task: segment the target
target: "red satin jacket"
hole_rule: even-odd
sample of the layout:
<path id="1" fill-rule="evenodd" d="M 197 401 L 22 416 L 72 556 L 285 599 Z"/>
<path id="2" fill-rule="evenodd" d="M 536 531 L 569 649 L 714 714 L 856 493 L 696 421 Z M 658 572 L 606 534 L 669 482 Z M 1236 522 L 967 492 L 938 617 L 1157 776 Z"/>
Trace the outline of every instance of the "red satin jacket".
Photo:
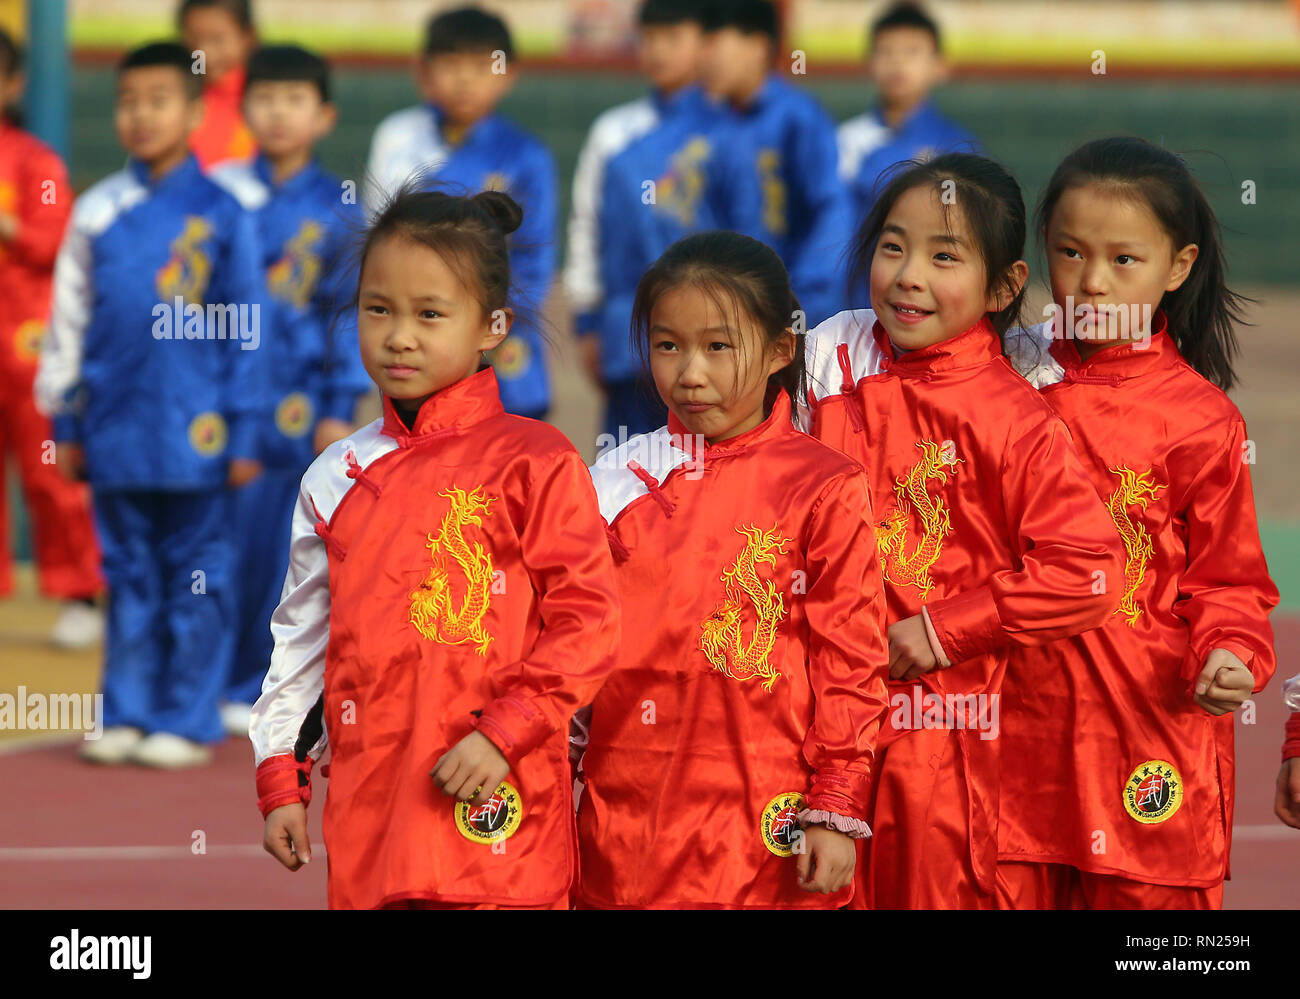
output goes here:
<path id="1" fill-rule="evenodd" d="M 1227 872 L 1233 813 L 1233 715 L 1213 717 L 1192 701 L 1192 685 L 1212 648 L 1229 649 L 1250 667 L 1260 691 L 1277 665 L 1268 615 L 1279 599 L 1261 550 L 1250 477 L 1251 451 L 1243 418 L 1230 400 L 1183 361 L 1158 312 L 1148 349 L 1111 345 L 1082 362 L 1072 339 L 1050 340 L 1050 355 L 1032 376 L 1043 385 L 1042 394 L 1069 426 L 1093 482 L 1125 544 L 1123 571 L 1113 584 L 1121 602 L 1102 628 L 1013 656 L 1004 696 L 1004 777 L 1000 855 L 1003 860 L 1050 862 L 1156 884 L 1205 887 L 1221 883 Z M 1042 327 L 1027 332 L 1047 344 Z"/>
<path id="2" fill-rule="evenodd" d="M 999 340 L 986 319 L 953 339 L 894 357 L 892 343 L 869 309 L 834 316 L 809 335 L 808 352 L 814 383 L 807 408 L 813 434 L 861 461 L 871 476 L 879 561 L 884 574 L 889 624 L 926 612 L 951 668 L 936 669 L 914 681 L 889 682 L 891 710 L 880 737 L 882 748 L 918 727 L 952 728 L 958 738 L 969 796 L 972 865 L 982 890 L 992 892 L 996 865 L 999 726 L 1007 717 L 998 700 L 1010 650 L 1043 644 L 1103 623 L 1118 599 L 1097 582 L 1120 574 L 1119 541 L 1060 420 L 1001 355 Z"/>
<path id="3" fill-rule="evenodd" d="M 884 606 L 865 474 L 858 464 L 794 429 L 789 397 L 781 392 L 761 426 L 713 446 L 691 436 L 671 414 L 667 428 L 631 439 L 592 468 L 615 555 L 624 622 L 617 666 L 593 702 L 579 819 L 583 902 L 596 907 L 833 908 L 850 901 L 853 887 L 830 896 L 799 890 L 792 852 L 800 840 L 798 817 L 801 811 L 829 813 L 864 831 L 874 745 L 884 712 Z"/>
<path id="4" fill-rule="evenodd" d="M 276 651 L 251 723 L 262 812 L 304 797 L 300 778 L 329 742 L 332 752 L 323 826 L 329 861 L 329 903 L 332 908 L 368 908 L 403 899 L 538 906 L 565 897 L 575 876 L 576 847 L 568 741 L 570 716 L 592 699 L 612 664 L 620 627 L 614 571 L 590 476 L 573 446 L 553 426 L 504 413 L 490 367 L 426 400 L 409 430 L 385 400 L 385 417 L 324 451 L 304 476 L 284 597 L 272 620 Z M 493 801 L 473 809 L 444 795 L 428 775 L 439 757 L 476 728 L 506 755 L 512 770 Z"/>
<path id="5" fill-rule="evenodd" d="M 14 241 L 0 241 L 0 375 L 29 392 L 39 358 L 39 342 L 50 312 L 53 269 L 74 198 L 64 165 L 56 153 L 25 130 L 14 127 L 0 113 L 0 212 L 18 217 L 18 233 Z"/>

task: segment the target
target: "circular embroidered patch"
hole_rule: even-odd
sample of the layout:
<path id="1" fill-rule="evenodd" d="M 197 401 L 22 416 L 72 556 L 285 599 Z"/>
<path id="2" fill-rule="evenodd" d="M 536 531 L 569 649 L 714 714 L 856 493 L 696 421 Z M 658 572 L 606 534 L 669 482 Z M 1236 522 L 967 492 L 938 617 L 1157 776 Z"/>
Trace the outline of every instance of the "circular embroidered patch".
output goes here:
<path id="1" fill-rule="evenodd" d="M 462 835 L 473 842 L 483 844 L 491 844 L 509 837 L 517 830 L 522 819 L 522 803 L 518 792 L 510 783 L 502 782 L 487 802 L 476 806 L 466 802 L 455 802 L 454 809 L 456 824 Z"/>
<path id="2" fill-rule="evenodd" d="M 281 433 L 290 438 L 302 437 L 311 427 L 313 414 L 312 402 L 306 394 L 299 392 L 289 394 L 278 404 L 275 414 L 276 424 Z"/>
<path id="3" fill-rule="evenodd" d="M 195 451 L 202 456 L 210 456 L 220 453 L 227 445 L 227 428 L 223 417 L 218 413 L 209 411 L 200 414 L 191 421 L 188 431 L 189 442 Z"/>
<path id="4" fill-rule="evenodd" d="M 796 817 L 803 808 L 804 796 L 798 792 L 783 792 L 769 801 L 763 811 L 760 823 L 760 830 L 764 844 L 769 851 L 778 857 L 789 857 L 793 855 L 796 842 L 802 837 L 802 831 Z"/>
<path id="5" fill-rule="evenodd" d="M 519 337 L 505 339 L 492 355 L 492 365 L 501 377 L 509 379 L 516 378 L 523 374 L 530 362 L 530 351 L 527 343 Z"/>
<path id="6" fill-rule="evenodd" d="M 1144 824 L 1160 823 L 1170 818 L 1180 807 L 1183 797 L 1183 784 L 1181 776 L 1171 763 L 1161 760 L 1149 760 L 1136 767 L 1126 783 L 1123 791 L 1125 809 L 1132 818 Z"/>
<path id="7" fill-rule="evenodd" d="M 40 320 L 30 320 L 20 324 L 17 328 L 14 338 L 14 349 L 17 360 L 25 362 L 35 362 L 39 360 L 39 346 L 45 331 L 45 323 Z"/>

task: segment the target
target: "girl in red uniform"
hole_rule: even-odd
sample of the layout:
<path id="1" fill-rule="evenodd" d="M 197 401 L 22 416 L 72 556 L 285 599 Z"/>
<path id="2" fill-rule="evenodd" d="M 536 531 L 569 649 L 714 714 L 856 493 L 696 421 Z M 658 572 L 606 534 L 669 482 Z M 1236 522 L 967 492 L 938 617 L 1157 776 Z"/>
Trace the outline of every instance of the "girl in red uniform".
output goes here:
<path id="1" fill-rule="evenodd" d="M 568 440 L 546 423 L 504 413 L 494 373 L 480 359 L 502 341 L 512 321 L 506 236 L 518 227 L 522 212 L 504 193 L 486 192 L 468 198 L 409 192 L 399 195 L 371 226 L 361 255 L 358 321 L 363 363 L 383 394 L 384 416 L 322 452 L 303 478 L 282 602 L 273 616 L 274 653 L 251 723 L 266 848 L 293 871 L 311 858 L 304 820 L 313 761 L 332 746 L 323 831 L 328 850 L 330 907 L 567 907 L 576 851 L 567 737 L 571 715 L 592 698 L 612 663 L 619 622 L 614 572 L 589 473 Z"/>
<path id="2" fill-rule="evenodd" d="M 1022 258 L 1026 222 L 1019 186 L 999 165 L 978 156 L 949 154 L 903 171 L 886 187 L 856 239 L 854 272 L 869 289 L 872 309 L 841 313 L 808 335 L 814 383 L 804 415 L 816 435 L 862 461 L 870 473 L 878 548 L 888 602 L 891 707 L 882 734 L 863 889 L 864 902 L 882 908 L 992 908 L 997 845 L 999 693 L 1010 648 L 1047 642 L 1102 623 L 1119 598 L 1098 582 L 1119 573 L 1118 538 L 1085 474 L 1064 426 L 1000 354 L 1000 337 L 1019 312 L 1027 268 Z"/>
<path id="3" fill-rule="evenodd" d="M 56 153 L 20 127 L 12 110 L 23 90 L 22 52 L 12 38 L 0 29 L 0 598 L 12 592 L 7 484 L 3 470 L 7 453 L 14 457 L 32 522 L 34 555 L 41 592 L 66 602 L 52 636 L 57 645 L 85 648 L 102 635 L 102 620 L 93 600 L 102 587 L 98 547 L 92 526 L 88 486 L 64 479 L 49 447 L 53 437 L 50 421 L 36 409 L 32 390 L 39 359 L 38 347 L 49 315 L 54 264 L 74 197 L 63 164 Z"/>
<path id="4" fill-rule="evenodd" d="M 624 622 L 616 667 L 592 705 L 579 820 L 582 857 L 581 904 L 592 907 L 833 908 L 845 905 L 854 890 L 855 839 L 870 835 L 865 821 L 875 739 L 885 709 L 883 603 L 865 472 L 857 463 L 796 430 L 789 401 L 802 381 L 802 348 L 791 326 L 799 307 L 777 254 L 756 240 L 730 232 L 708 232 L 681 239 L 641 278 L 634 301 L 634 334 L 669 414 L 668 425 L 603 455 L 592 469 L 615 558 Z"/>
<path id="5" fill-rule="evenodd" d="M 177 9 L 177 26 L 187 48 L 193 52 L 203 52 L 205 83 L 202 97 L 204 113 L 200 126 L 191 133 L 190 145 L 203 169 L 207 171 L 224 162 L 252 157 L 257 152 L 255 141 L 242 116 L 241 107 L 248 59 L 258 44 L 251 8 L 251 0 L 181 0 Z"/>
<path id="6" fill-rule="evenodd" d="M 1276 666 L 1268 615 L 1279 599 L 1261 551 L 1250 479 L 1254 451 L 1241 416 L 1224 392 L 1233 385 L 1239 299 L 1226 288 L 1222 249 L 1211 208 L 1179 156 L 1137 138 L 1112 138 L 1089 143 L 1068 156 L 1055 171 L 1039 207 L 1055 307 L 1053 320 L 1008 339 L 1018 363 L 1066 423 L 1126 548 L 1122 575 L 1112 581 L 1121 603 L 1102 628 L 1016 657 L 1008 673 L 1003 741 L 1005 771 L 998 891 L 1009 907 L 1219 908 L 1229 855 L 1233 809 L 1233 710 L 1266 684 Z"/>

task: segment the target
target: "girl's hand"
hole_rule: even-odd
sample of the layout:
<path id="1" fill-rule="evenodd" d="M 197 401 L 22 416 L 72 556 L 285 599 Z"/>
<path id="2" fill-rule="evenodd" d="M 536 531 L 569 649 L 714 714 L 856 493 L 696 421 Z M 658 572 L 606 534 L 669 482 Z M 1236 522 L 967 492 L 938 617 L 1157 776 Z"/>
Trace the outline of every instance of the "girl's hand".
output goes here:
<path id="1" fill-rule="evenodd" d="M 1275 812 L 1281 821 L 1290 826 L 1300 829 L 1300 757 L 1284 760 L 1278 774 L 1276 788 Z"/>
<path id="2" fill-rule="evenodd" d="M 310 861 L 310 845 L 307 832 L 306 807 L 302 802 L 294 802 L 274 809 L 267 815 L 264 833 L 264 849 L 291 871 L 296 871 Z"/>
<path id="3" fill-rule="evenodd" d="M 1194 701 L 1211 715 L 1220 716 L 1235 710 L 1249 698 L 1254 684 L 1253 674 L 1236 655 L 1224 649 L 1215 648 L 1209 653 L 1204 667 L 1195 682 Z"/>
<path id="4" fill-rule="evenodd" d="M 939 664 L 931 647 L 924 621 L 920 614 L 900 621 L 889 627 L 888 636 L 890 659 L 890 675 L 892 679 L 912 680 L 936 668 Z"/>
<path id="5" fill-rule="evenodd" d="M 804 830 L 804 851 L 798 854 L 796 867 L 799 887 L 805 891 L 832 894 L 851 883 L 856 863 L 856 848 L 852 838 L 842 833 L 820 826 L 811 826 Z"/>
<path id="6" fill-rule="evenodd" d="M 235 458 L 230 460 L 228 466 L 228 478 L 227 483 L 230 488 L 241 488 L 256 479 L 262 473 L 262 462 L 252 459 Z"/>
<path id="7" fill-rule="evenodd" d="M 332 444 L 347 437 L 351 432 L 351 427 L 346 421 L 330 418 L 326 418 L 319 421 L 314 429 L 313 444 L 315 453 L 319 454 Z"/>
<path id="8" fill-rule="evenodd" d="M 68 442 L 56 442 L 55 449 L 56 466 L 66 481 L 75 482 L 84 481 L 84 450 L 80 444 Z"/>
<path id="9" fill-rule="evenodd" d="M 485 736 L 475 730 L 466 736 L 438 760 L 430 774 L 439 789 L 449 796 L 478 805 L 485 803 L 511 770 L 509 764 L 502 752 Z"/>

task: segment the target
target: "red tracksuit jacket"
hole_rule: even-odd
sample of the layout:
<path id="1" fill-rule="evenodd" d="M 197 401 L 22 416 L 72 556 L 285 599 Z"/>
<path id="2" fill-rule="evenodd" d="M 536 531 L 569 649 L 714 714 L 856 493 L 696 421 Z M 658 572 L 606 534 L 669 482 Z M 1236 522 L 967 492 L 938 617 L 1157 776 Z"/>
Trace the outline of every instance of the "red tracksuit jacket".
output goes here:
<path id="1" fill-rule="evenodd" d="M 54 152 L 29 133 L 12 125 L 0 114 L 0 212 L 18 216 L 18 234 L 12 242 L 0 241 L 0 371 L 7 382 L 22 383 L 29 394 L 39 355 L 37 346 L 50 310 L 50 297 L 54 264 L 74 199 L 63 162 Z"/>
<path id="2" fill-rule="evenodd" d="M 305 774 L 329 741 L 332 752 L 323 827 L 329 862 L 329 903 L 332 908 L 375 907 L 401 899 L 539 906 L 565 897 L 574 878 L 576 848 L 568 742 L 570 716 L 590 700 L 613 664 L 619 621 L 614 570 L 589 473 L 568 440 L 550 425 L 504 413 L 490 367 L 439 392 L 424 403 L 409 430 L 385 400 L 385 416 L 323 452 L 304 476 L 284 594 L 272 620 L 275 643 L 270 672 L 251 720 L 262 812 L 303 797 Z M 488 804 L 472 808 L 442 794 L 428 775 L 439 757 L 475 728 L 489 738 L 511 763 L 506 785 Z"/>
<path id="3" fill-rule="evenodd" d="M 926 611 L 951 668 L 933 670 L 915 681 L 890 682 L 891 713 L 880 735 L 883 749 L 917 725 L 916 687 L 927 695 L 997 696 L 1011 649 L 1042 644 L 1102 623 L 1117 600 L 1097 586 L 1097 578 L 1119 575 L 1119 542 L 1060 420 L 1001 355 L 999 340 L 986 319 L 953 339 L 894 357 L 892 343 L 869 309 L 840 314 L 810 333 L 809 368 L 813 380 L 807 418 L 815 435 L 861 461 L 870 474 L 880 563 L 884 573 L 889 625 Z M 993 892 L 997 841 L 998 739 L 967 725 L 955 727 L 969 796 L 972 866 L 982 891 Z"/>
<path id="4" fill-rule="evenodd" d="M 1070 864 L 1082 870 L 1163 885 L 1209 887 L 1226 876 L 1233 816 L 1233 715 L 1213 717 L 1193 702 L 1191 687 L 1212 648 L 1226 648 L 1247 664 L 1260 691 L 1276 668 L 1269 614 L 1279 598 L 1261 551 L 1250 477 L 1250 455 L 1244 420 L 1230 400 L 1183 361 L 1158 312 L 1148 349 L 1111 345 L 1082 362 L 1072 339 L 1050 340 L 1050 353 L 1032 376 L 1044 396 L 1070 428 L 1088 472 L 1126 546 L 1119 606 L 1101 628 L 1014 656 L 1005 686 L 1000 857 L 1004 860 Z M 1028 333 L 1045 346 L 1041 327 Z"/>
<path id="5" fill-rule="evenodd" d="M 826 908 L 842 906 L 852 897 L 852 885 L 831 897 L 798 889 L 793 856 L 801 810 L 829 813 L 864 832 L 874 743 L 885 710 L 883 602 L 865 473 L 858 464 L 793 428 L 788 395 L 779 393 L 766 420 L 753 430 L 710 446 L 686 433 L 674 415 L 667 428 L 634 438 L 596 463 L 592 470 L 615 554 L 624 621 L 616 667 L 593 702 L 579 819 L 584 903 L 597 907 Z"/>

